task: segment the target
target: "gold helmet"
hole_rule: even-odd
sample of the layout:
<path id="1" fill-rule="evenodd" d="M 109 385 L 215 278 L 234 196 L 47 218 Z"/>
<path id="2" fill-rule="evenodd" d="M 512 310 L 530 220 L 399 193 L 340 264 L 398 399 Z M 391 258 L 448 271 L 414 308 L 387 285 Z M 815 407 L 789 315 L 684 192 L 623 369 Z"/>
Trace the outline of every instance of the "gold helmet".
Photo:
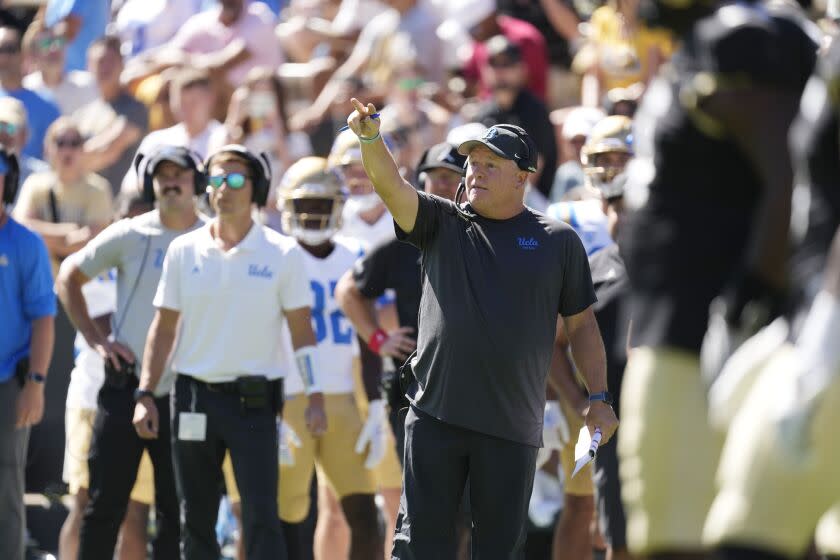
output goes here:
<path id="1" fill-rule="evenodd" d="M 332 238 L 341 227 L 341 217 L 347 193 L 340 178 L 337 173 L 329 169 L 327 159 L 318 157 L 304 157 L 296 162 L 285 172 L 279 185 L 278 208 L 281 212 L 282 226 L 284 231 L 306 245 L 315 246 L 324 243 Z"/>
<path id="2" fill-rule="evenodd" d="M 623 171 L 627 162 L 633 155 L 633 147 L 632 122 L 630 118 L 620 115 L 613 115 L 603 119 L 594 126 L 587 139 L 581 151 L 581 160 L 587 185 L 597 189 L 607 198 L 621 195 L 621 192 L 613 192 L 612 187 L 615 177 Z M 610 154 L 622 154 L 619 158 Z"/>
<path id="3" fill-rule="evenodd" d="M 329 169 L 335 169 L 353 163 L 361 163 L 361 146 L 358 137 L 350 130 L 346 130 L 338 134 L 334 141 L 329 154 L 328 159 Z"/>

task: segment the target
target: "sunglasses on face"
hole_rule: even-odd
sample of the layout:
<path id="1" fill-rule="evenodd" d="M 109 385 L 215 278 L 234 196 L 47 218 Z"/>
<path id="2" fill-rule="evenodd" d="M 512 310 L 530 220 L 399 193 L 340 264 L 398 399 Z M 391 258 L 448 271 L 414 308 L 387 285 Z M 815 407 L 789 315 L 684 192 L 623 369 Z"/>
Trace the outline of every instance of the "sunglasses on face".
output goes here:
<path id="1" fill-rule="evenodd" d="M 240 189 L 244 186 L 247 177 L 241 173 L 229 173 L 225 175 L 215 175 L 208 177 L 208 183 L 212 188 L 216 189 L 220 188 L 223 184 L 227 184 L 228 187 L 232 189 Z"/>
<path id="2" fill-rule="evenodd" d="M 82 138 L 60 138 L 55 140 L 55 144 L 57 148 L 78 148 L 82 146 L 83 142 Z"/>
<path id="3" fill-rule="evenodd" d="M 5 133 L 9 135 L 14 135 L 18 131 L 18 127 L 16 124 L 5 122 L 0 122 L 0 133 Z"/>
<path id="4" fill-rule="evenodd" d="M 66 39 L 62 37 L 46 37 L 39 39 L 36 43 L 38 48 L 43 51 L 48 51 L 54 48 L 63 48 L 66 43 Z"/>

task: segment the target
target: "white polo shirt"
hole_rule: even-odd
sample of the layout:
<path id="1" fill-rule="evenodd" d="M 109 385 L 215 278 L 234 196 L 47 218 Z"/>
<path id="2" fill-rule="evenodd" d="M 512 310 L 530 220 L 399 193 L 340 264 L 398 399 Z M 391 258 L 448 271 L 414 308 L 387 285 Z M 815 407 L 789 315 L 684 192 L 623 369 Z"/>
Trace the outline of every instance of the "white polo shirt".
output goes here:
<path id="1" fill-rule="evenodd" d="M 154 307 L 178 311 L 181 315 L 177 347 L 173 356 L 172 370 L 211 383 L 232 381 L 243 375 L 264 375 L 270 378 L 284 377 L 289 361 L 280 342 L 284 323 L 283 311 L 312 306 L 312 297 L 302 249 L 292 240 L 255 222 L 240 244 L 226 252 L 219 248 L 211 235 L 210 224 L 178 238 L 170 245 L 164 260 L 162 276 L 154 300 Z"/>

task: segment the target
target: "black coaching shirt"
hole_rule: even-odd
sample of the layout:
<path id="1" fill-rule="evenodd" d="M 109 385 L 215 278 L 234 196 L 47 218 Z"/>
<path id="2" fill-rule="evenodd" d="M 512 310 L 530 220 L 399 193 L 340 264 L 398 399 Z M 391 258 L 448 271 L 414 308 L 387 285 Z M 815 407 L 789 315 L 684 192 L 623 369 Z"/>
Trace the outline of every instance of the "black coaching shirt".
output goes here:
<path id="1" fill-rule="evenodd" d="M 636 210 L 629 212 L 619 242 L 631 282 L 632 346 L 670 346 L 698 353 L 707 327 L 709 304 L 729 283 L 738 277 L 763 187 L 759 176 L 749 159 L 723 128 L 702 111 L 702 99 L 709 84 L 722 90 L 753 87 L 800 96 L 813 67 L 817 45 L 794 19 L 760 6 L 731 3 L 696 23 L 667 68 L 648 88 L 634 124 L 636 158 L 628 165 L 625 203 Z"/>
<path id="2" fill-rule="evenodd" d="M 416 247 L 400 241 L 394 238 L 375 247 L 356 262 L 353 269 L 355 285 L 362 295 L 370 299 L 376 299 L 384 295 L 387 289 L 395 290 L 396 298 L 396 308 L 400 326 L 412 327 L 416 335 L 418 324 L 418 312 L 421 294 L 420 254 Z"/>
<path id="3" fill-rule="evenodd" d="M 586 251 L 574 230 L 529 208 L 510 220 L 492 220 L 472 214 L 468 219 L 458 214 L 452 201 L 419 192 L 419 207 L 414 229 L 408 234 L 396 227 L 398 236 L 421 249 L 422 286 L 417 353 L 411 362 L 417 381 L 409 390 L 408 399 L 420 410 L 447 423 L 534 447 L 541 445 L 545 384 L 552 354 L 557 316 L 577 315 L 596 302 Z"/>

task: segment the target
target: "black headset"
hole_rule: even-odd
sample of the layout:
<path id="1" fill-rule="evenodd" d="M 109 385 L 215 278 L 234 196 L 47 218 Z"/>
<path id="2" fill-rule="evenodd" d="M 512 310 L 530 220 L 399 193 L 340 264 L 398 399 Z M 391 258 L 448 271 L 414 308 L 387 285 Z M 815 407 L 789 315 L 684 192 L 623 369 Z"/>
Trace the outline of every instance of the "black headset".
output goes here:
<path id="1" fill-rule="evenodd" d="M 204 166 L 208 173 L 213 159 L 219 155 L 225 153 L 232 153 L 237 155 L 246 161 L 250 169 L 250 173 L 253 186 L 253 190 L 252 201 L 259 207 L 263 207 L 266 205 L 271 185 L 272 175 L 270 162 L 266 153 L 261 152 L 256 156 L 244 146 L 236 144 L 231 144 L 223 147 L 207 158 Z"/>
<path id="2" fill-rule="evenodd" d="M 508 124 L 497 124 L 492 127 L 506 130 L 515 133 L 526 147 L 527 153 L 525 158 L 515 160 L 519 168 L 524 171 L 536 172 L 536 168 L 529 165 L 528 163 L 531 159 L 533 154 L 537 154 L 538 152 L 536 144 L 527 132 L 523 128 L 516 125 Z M 534 165 L 536 165 L 536 156 L 535 161 Z"/>
<path id="3" fill-rule="evenodd" d="M 207 182 L 205 167 L 202 163 L 200 156 L 188 148 L 181 146 L 166 145 L 159 148 L 148 157 L 138 151 L 133 163 L 138 179 L 141 175 L 140 165 L 145 161 L 146 163 L 142 170 L 142 199 L 146 202 L 152 204 L 155 202 L 154 183 L 153 185 L 154 171 L 148 164 L 159 155 L 165 152 L 169 152 L 176 156 L 184 156 L 191 164 L 189 168 L 192 169 L 194 176 L 193 187 L 195 196 L 200 196 L 204 194 Z"/>
<path id="4" fill-rule="evenodd" d="M 508 130 L 517 134 L 527 150 L 526 158 L 514 160 L 521 171 L 535 172 L 528 162 L 531 158 L 531 154 L 537 154 L 537 147 L 533 140 L 522 127 L 510 124 L 497 124 L 492 127 Z M 465 195 L 466 191 L 465 181 L 468 164 L 468 158 L 464 165 L 464 175 L 456 191 L 455 200 L 455 208 L 459 216 L 469 223 L 476 216 L 467 212 L 460 204 L 460 198 Z"/>
<path id="5" fill-rule="evenodd" d="M 0 145 L 0 157 L 6 161 L 8 168 L 5 175 L 2 202 L 5 204 L 11 204 L 14 202 L 18 188 L 20 173 L 19 165 L 17 157 L 6 149 L 5 146 Z"/>
<path id="6" fill-rule="evenodd" d="M 454 202 L 456 211 L 460 218 L 464 219 L 469 225 L 476 214 L 467 212 L 461 207 L 460 200 L 466 193 L 466 188 L 465 184 L 466 180 L 466 173 L 468 165 L 468 157 L 463 166 L 463 176 L 462 176 L 456 191 Z"/>

